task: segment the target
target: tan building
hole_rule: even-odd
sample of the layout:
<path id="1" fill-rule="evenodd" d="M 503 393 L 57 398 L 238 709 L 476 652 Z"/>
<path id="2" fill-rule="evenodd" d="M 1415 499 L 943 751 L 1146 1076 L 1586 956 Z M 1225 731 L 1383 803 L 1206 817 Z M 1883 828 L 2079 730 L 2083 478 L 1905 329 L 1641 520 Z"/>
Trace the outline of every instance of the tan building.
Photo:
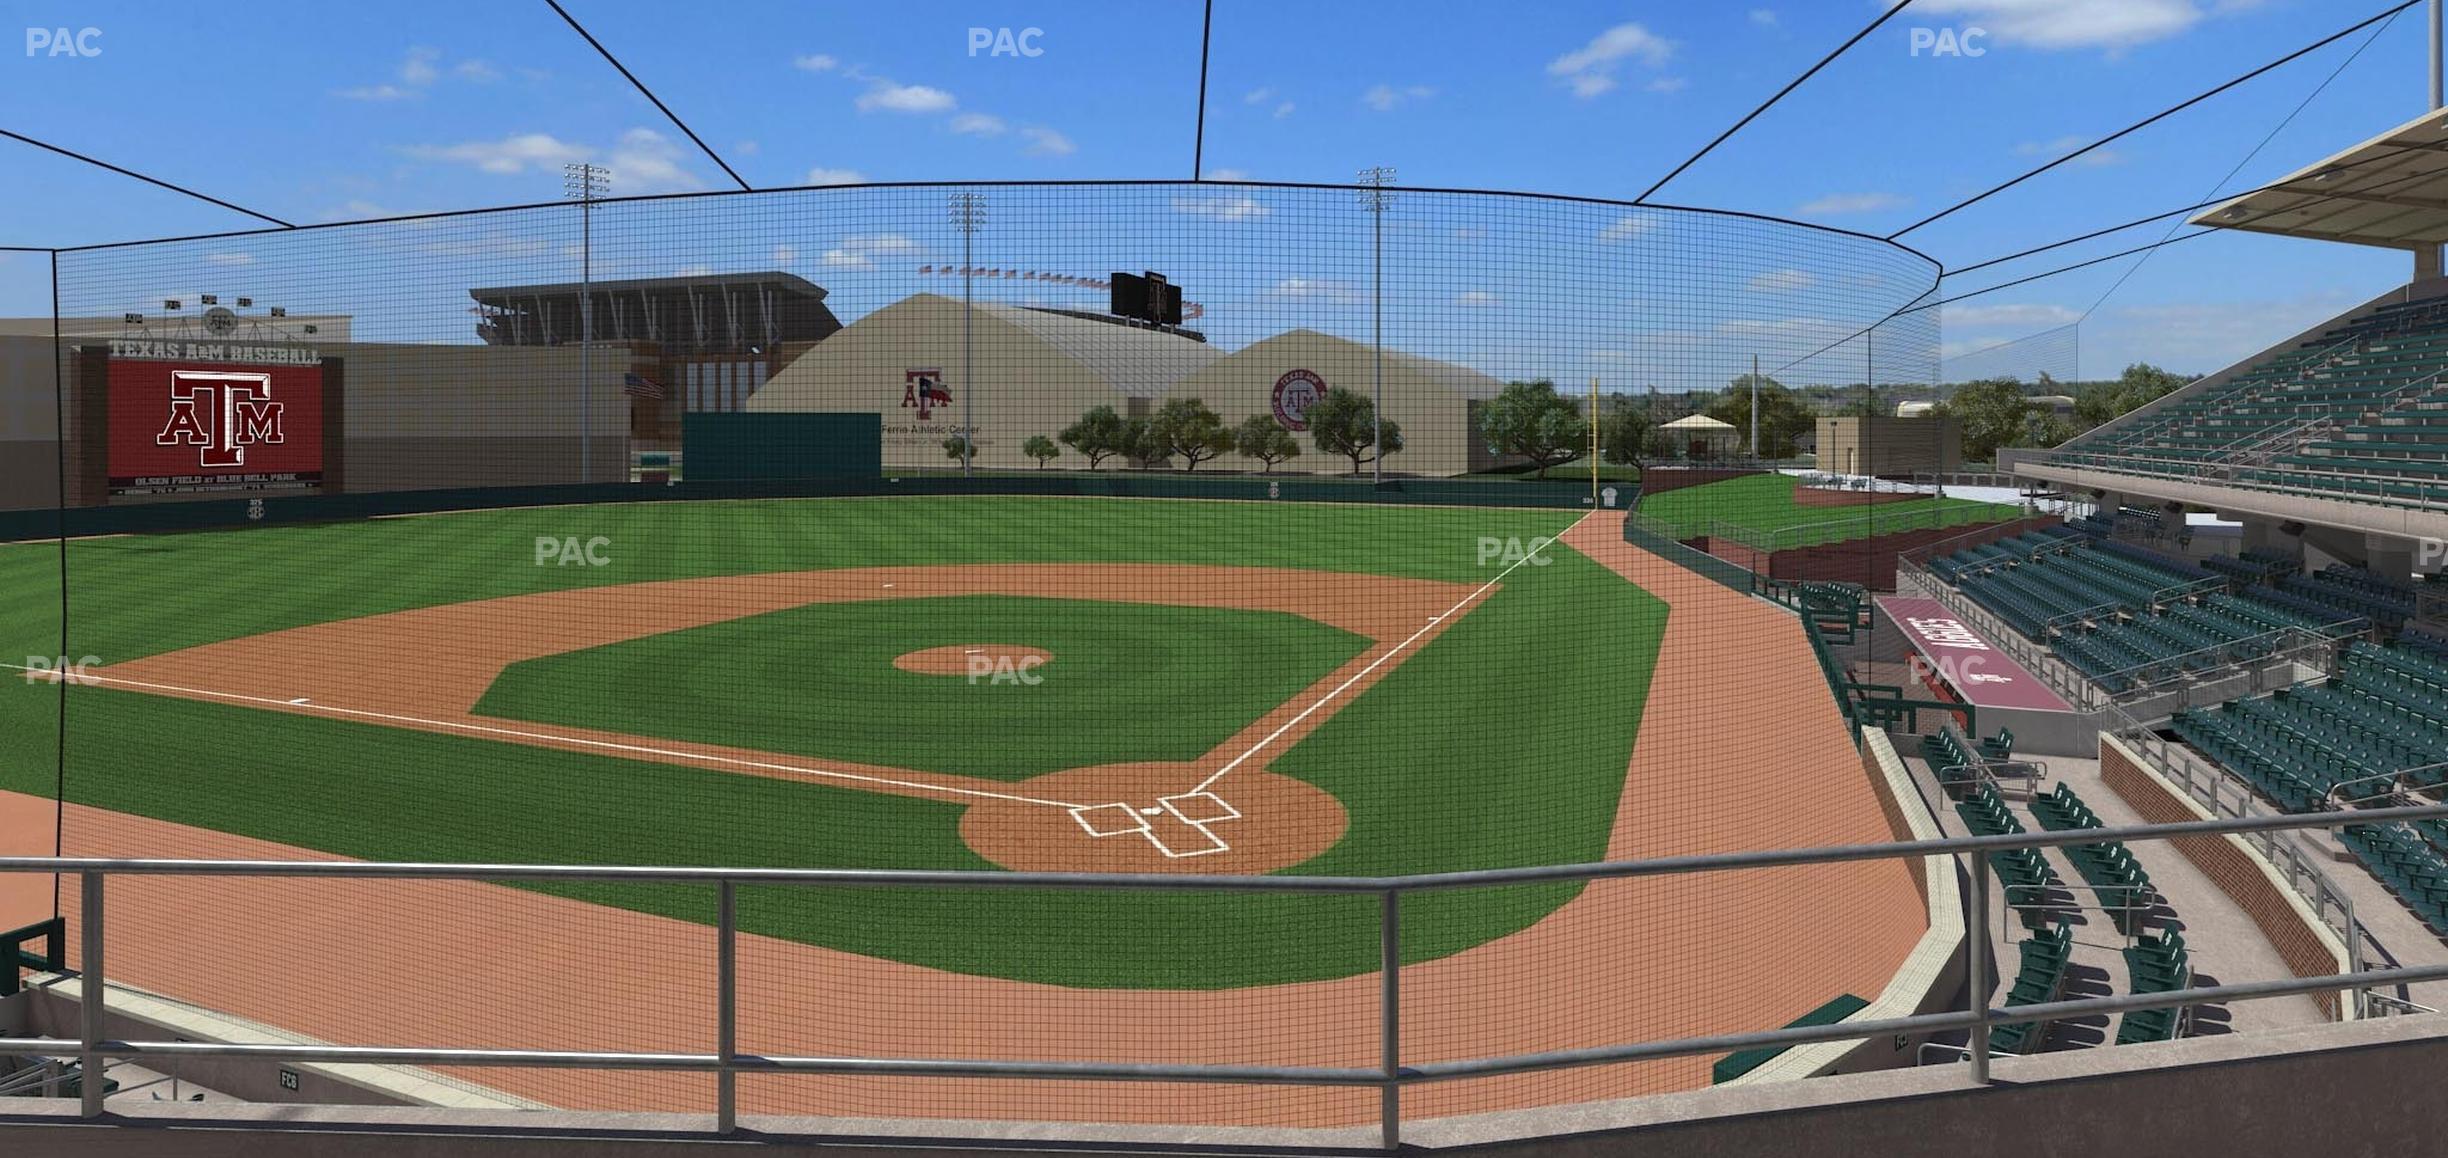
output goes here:
<path id="1" fill-rule="evenodd" d="M 864 316 L 790 363 L 747 399 L 749 412 L 877 412 L 883 416 L 883 461 L 888 469 L 957 465 L 942 444 L 973 424 L 979 469 L 1034 468 L 1020 447 L 1032 434 L 1053 437 L 1092 407 L 1106 404 L 1125 416 L 1149 414 L 1175 383 L 1224 357 L 1211 346 L 1182 334 L 1046 310 L 980 302 L 971 318 L 966 346 L 974 384 L 963 380 L 963 306 L 956 298 L 920 293 Z M 1068 450 L 1054 465 L 1083 466 Z"/>
<path id="2" fill-rule="evenodd" d="M 1961 469 L 1961 420 L 1926 416 L 1916 417 L 1822 417 L 1818 419 L 1817 461 L 1820 470 L 1839 474 L 1908 477 L 1920 471 L 1953 472 Z"/>
<path id="3" fill-rule="evenodd" d="M 1332 386 L 1370 394 L 1374 361 L 1369 345 L 1305 329 L 1280 334 L 1228 355 L 1194 336 L 1088 315 L 980 302 L 971 318 L 968 346 L 974 392 L 963 381 L 963 305 L 955 298 L 921 293 L 871 313 L 799 356 L 747 399 L 748 412 L 877 412 L 883 416 L 886 468 L 947 468 L 957 464 L 942 443 L 973 424 L 979 468 L 1035 468 L 1020 446 L 1033 434 L 1053 438 L 1091 407 L 1108 405 L 1124 416 L 1148 416 L 1170 398 L 1200 398 L 1230 425 L 1263 413 L 1293 426 L 1309 402 Z M 1389 350 L 1383 359 L 1385 414 L 1403 428 L 1407 449 L 1386 461 L 1389 472 L 1452 476 L 1496 463 L 1475 433 L 1477 403 L 1497 395 L 1503 384 L 1471 369 Z M 1280 470 L 1313 473 L 1348 473 L 1349 460 L 1320 453 L 1304 428 L 1295 431 L 1303 452 Z M 1243 470 L 1256 464 L 1229 453 L 1203 469 Z M 1052 466 L 1082 469 L 1086 463 L 1066 448 Z"/>
<path id="4" fill-rule="evenodd" d="M 1369 397 L 1375 388 L 1375 357 L 1370 345 L 1306 329 L 1298 329 L 1259 341 L 1178 382 L 1166 397 L 1199 397 L 1232 425 L 1255 413 L 1295 420 L 1312 397 L 1337 386 Z M 1505 462 L 1490 454 L 1477 431 L 1477 406 L 1501 392 L 1504 383 L 1473 369 L 1388 349 L 1383 358 L 1383 417 L 1401 426 L 1406 449 L 1386 459 L 1388 473 L 1446 477 L 1489 468 Z M 1350 460 L 1320 452 L 1304 429 L 1297 434 L 1303 453 L 1278 469 L 1323 474 L 1350 472 Z M 1229 470 L 1246 462 L 1229 455 L 1218 463 Z"/>

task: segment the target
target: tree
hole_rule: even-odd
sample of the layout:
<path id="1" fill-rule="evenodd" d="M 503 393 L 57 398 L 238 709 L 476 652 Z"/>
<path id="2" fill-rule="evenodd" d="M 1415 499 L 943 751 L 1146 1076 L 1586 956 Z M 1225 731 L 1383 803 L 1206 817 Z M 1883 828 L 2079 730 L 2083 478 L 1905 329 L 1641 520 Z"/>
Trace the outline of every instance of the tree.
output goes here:
<path id="1" fill-rule="evenodd" d="M 2119 379 L 2085 384 L 2077 395 L 2076 418 L 2086 427 L 2111 421 L 2184 386 L 2187 379 L 2147 363 L 2137 363 L 2127 366 Z"/>
<path id="2" fill-rule="evenodd" d="M 969 439 L 962 435 L 954 435 L 943 440 L 941 444 L 950 459 L 966 463 L 973 457 L 974 449 Z"/>
<path id="3" fill-rule="evenodd" d="M 1551 380 L 1513 381 L 1481 408 L 1481 432 L 1492 454 L 1523 456 L 1536 465 L 1538 477 L 1544 479 L 1550 468 L 1587 456 L 1591 428 L 1576 406 L 1559 395 Z"/>
<path id="4" fill-rule="evenodd" d="M 1180 457 L 1184 463 L 1184 473 L 1194 471 L 1199 462 L 1232 450 L 1235 444 L 1234 433 L 1226 427 L 1223 419 L 1198 398 L 1170 399 L 1162 405 L 1150 423 L 1149 437 L 1162 452 L 1157 457 Z"/>
<path id="5" fill-rule="evenodd" d="M 1151 469 L 1166 456 L 1166 449 L 1155 436 L 1153 425 L 1148 418 L 1134 416 L 1123 420 L 1121 439 L 1121 453 L 1135 466 L 1142 470 Z"/>
<path id="6" fill-rule="evenodd" d="M 1802 435 L 1814 431 L 1817 415 L 1782 384 L 1762 375 L 1758 382 L 1760 419 L 1758 454 L 1771 459 L 1791 458 L 1798 452 Z M 1744 374 L 1733 379 L 1727 390 L 1704 408 L 1703 413 L 1733 426 L 1737 445 L 1749 447 L 1753 385 L 1752 375 Z"/>
<path id="7" fill-rule="evenodd" d="M 1632 405 L 1620 398 L 1615 398 L 1602 411 L 1599 423 L 1599 438 L 1602 460 L 1611 464 L 1639 466 L 1651 456 L 1648 452 L 1655 426 L 1647 407 Z"/>
<path id="8" fill-rule="evenodd" d="M 1061 451 L 1054 441 L 1041 434 L 1031 436 L 1022 443 L 1022 453 L 1039 461 L 1039 469 L 1044 469 L 1049 461 L 1059 456 Z"/>
<path id="9" fill-rule="evenodd" d="M 1332 387 L 1304 413 L 1316 447 L 1323 452 L 1345 456 L 1352 462 L 1352 475 L 1358 475 L 1363 464 L 1403 450 L 1404 442 L 1398 423 L 1391 421 L 1382 422 L 1384 445 L 1382 451 L 1376 446 L 1379 427 L 1373 403 L 1367 397 L 1341 387 Z"/>
<path id="10" fill-rule="evenodd" d="M 2035 407 L 2020 381 L 2012 378 L 1992 378 L 1959 385 L 1948 399 L 1932 409 L 1932 417 L 1954 418 L 1962 423 L 1962 454 L 1967 461 L 1992 462 L 1998 449 L 2039 445 L 2050 417 L 2045 411 Z"/>
<path id="11" fill-rule="evenodd" d="M 1242 456 L 1262 461 L 1262 474 L 1270 473 L 1274 465 L 1299 455 L 1302 451 L 1297 439 L 1270 414 L 1257 414 L 1249 417 L 1231 431 L 1234 449 Z"/>
<path id="12" fill-rule="evenodd" d="M 1102 405 L 1091 408 L 1057 435 L 1058 440 L 1088 459 L 1090 471 L 1097 470 L 1103 459 L 1129 451 L 1126 423 L 1111 406 Z"/>

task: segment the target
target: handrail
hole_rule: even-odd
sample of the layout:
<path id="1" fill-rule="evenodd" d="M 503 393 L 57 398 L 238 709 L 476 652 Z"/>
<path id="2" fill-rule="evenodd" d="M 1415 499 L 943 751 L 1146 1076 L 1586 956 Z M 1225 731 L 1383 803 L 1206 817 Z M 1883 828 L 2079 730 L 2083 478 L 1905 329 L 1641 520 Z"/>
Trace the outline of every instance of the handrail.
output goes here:
<path id="1" fill-rule="evenodd" d="M 76 875 L 81 896 L 78 1055 L 84 1075 L 99 1075 L 111 1058 L 239 1057 L 308 1062 L 591 1069 L 715 1073 L 718 1129 L 727 1133 L 736 1123 L 736 1076 L 744 1072 L 1088 1081 L 1150 1081 L 1374 1088 L 1381 1090 L 1381 1138 L 1389 1152 L 1400 1146 L 1399 1091 L 1420 1083 L 1546 1071 L 1641 1060 L 1970 1029 L 1974 1080 L 1988 1081 L 1988 1031 L 2003 1024 L 2448 980 L 2448 965 L 2412 966 L 1995 1008 L 1987 1006 L 1983 957 L 1972 957 L 1972 991 L 1983 996 L 1970 1010 L 1542 1052 L 1406 1064 L 1398 1057 L 1400 938 L 1394 934 L 1401 898 L 1409 892 L 1521 883 L 1632 878 L 1731 870 L 1969 854 L 1968 925 L 1987 937 L 1989 852 L 2199 836 L 2265 834 L 2407 820 L 2448 820 L 2448 805 L 2289 815 L 2258 815 L 2197 821 L 1655 858 L 1649 860 L 1376 877 L 1218 877 L 1154 874 L 272 861 L 140 860 L 79 857 L 0 857 L 0 872 Z M 112 875 L 517 881 L 644 881 L 716 885 L 725 899 L 741 884 L 1355 893 L 1381 897 L 1383 1067 L 1357 1068 L 949 1058 L 767 1056 L 729 1048 L 735 1041 L 738 930 L 731 904 L 717 906 L 717 1051 L 704 1054 L 121 1040 L 105 1033 L 110 984 L 104 970 L 106 883 Z M 47 1053 L 72 1043 L 57 1038 L 0 1038 L 0 1053 Z M 101 1117 L 106 1083 L 80 1082 L 84 1116 Z"/>

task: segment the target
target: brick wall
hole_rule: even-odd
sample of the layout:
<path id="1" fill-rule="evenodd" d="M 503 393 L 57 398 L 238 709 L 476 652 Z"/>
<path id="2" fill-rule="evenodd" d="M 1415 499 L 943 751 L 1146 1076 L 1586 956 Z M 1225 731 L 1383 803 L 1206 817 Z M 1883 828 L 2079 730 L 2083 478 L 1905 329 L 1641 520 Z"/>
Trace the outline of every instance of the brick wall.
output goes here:
<path id="1" fill-rule="evenodd" d="M 2234 836 L 2200 836 L 2167 840 L 2248 914 L 2297 977 L 2325 976 L 2341 971 L 2341 965 L 2309 919 L 2290 901 L 2284 887 L 2261 869 L 2263 862 Z M 2142 770 L 2120 746 L 2103 737 L 2100 752 L 2101 779 L 2148 823 L 2172 823 L 2205 819 L 2186 797 Z M 2327 1016 L 2337 1019 L 2339 994 L 2324 992 L 2313 997 Z"/>

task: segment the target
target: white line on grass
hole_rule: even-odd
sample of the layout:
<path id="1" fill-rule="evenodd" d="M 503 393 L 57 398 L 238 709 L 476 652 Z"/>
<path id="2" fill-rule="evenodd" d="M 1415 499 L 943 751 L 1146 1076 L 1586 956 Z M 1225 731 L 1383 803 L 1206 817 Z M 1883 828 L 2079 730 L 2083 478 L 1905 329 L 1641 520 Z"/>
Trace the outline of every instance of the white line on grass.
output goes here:
<path id="1" fill-rule="evenodd" d="M 87 672 L 74 678 L 85 684 L 116 684 L 133 688 L 295 709 L 304 708 L 306 712 L 341 715 L 459 731 L 582 746 L 676 760 L 697 760 L 812 776 L 900 787 L 927 792 L 978 797 L 1072 809 L 1084 806 L 1046 799 L 700 753 L 694 753 L 542 732 L 535 732 L 364 710 L 153 683 Z M 37 669 L 0 662 L 0 666 L 30 672 Z"/>
<path id="2" fill-rule="evenodd" d="M 1486 593 L 1519 567 L 1529 562 L 1557 539 L 1548 537 L 1512 564 L 1443 613 L 1432 618 L 1417 631 L 1310 705 L 1249 749 L 1223 766 L 1188 791 L 1194 793 L 1208 790 L 1228 773 L 1270 745 L 1287 731 L 1348 689 L 1443 621 Z"/>

